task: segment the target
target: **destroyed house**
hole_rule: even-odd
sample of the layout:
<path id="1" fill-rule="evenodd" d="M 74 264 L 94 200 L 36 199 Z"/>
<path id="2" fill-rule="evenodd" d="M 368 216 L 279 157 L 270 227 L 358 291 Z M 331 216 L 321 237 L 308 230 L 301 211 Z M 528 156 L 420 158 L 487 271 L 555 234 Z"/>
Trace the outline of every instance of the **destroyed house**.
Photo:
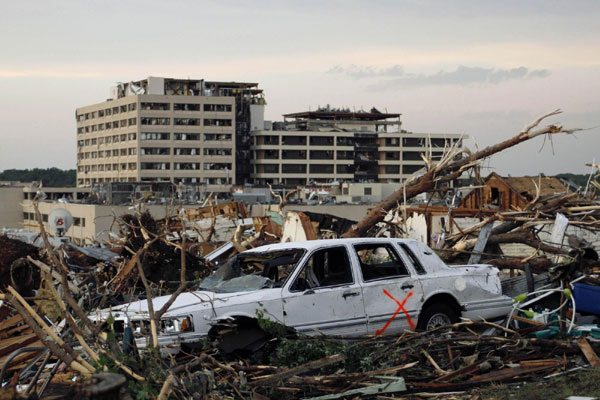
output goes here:
<path id="1" fill-rule="evenodd" d="M 562 193 L 567 193 L 568 189 L 558 178 L 552 177 L 502 177 L 493 171 L 489 176 L 485 178 L 482 188 L 477 188 L 473 190 L 462 199 L 461 206 L 463 208 L 471 209 L 490 208 L 502 210 L 522 209 L 536 197 L 537 191 L 536 185 L 540 186 L 539 193 L 540 197 Z"/>
<path id="2" fill-rule="evenodd" d="M 265 124 L 265 129 L 253 131 L 253 168 L 252 179 L 254 184 L 279 184 L 289 186 L 338 182 L 383 183 L 401 183 L 425 166 L 424 158 L 439 160 L 445 151 L 454 145 L 462 147 L 462 136 L 455 134 L 412 133 L 401 129 L 400 113 L 383 113 L 374 108 L 369 111 L 352 111 L 348 109 L 336 109 L 328 106 L 316 110 L 285 114 L 283 123 Z"/>

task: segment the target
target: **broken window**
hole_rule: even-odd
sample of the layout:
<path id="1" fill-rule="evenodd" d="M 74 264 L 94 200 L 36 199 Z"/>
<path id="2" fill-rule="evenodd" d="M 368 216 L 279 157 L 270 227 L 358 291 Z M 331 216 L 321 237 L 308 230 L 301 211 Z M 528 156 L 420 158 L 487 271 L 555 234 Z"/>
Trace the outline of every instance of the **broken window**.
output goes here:
<path id="1" fill-rule="evenodd" d="M 310 173 L 321 174 L 332 174 L 334 171 L 334 166 L 330 164 L 310 164 Z"/>
<path id="2" fill-rule="evenodd" d="M 141 124 L 144 125 L 169 125 L 170 123 L 170 118 L 160 118 L 145 117 L 141 118 Z"/>
<path id="3" fill-rule="evenodd" d="M 400 153 L 398 152 L 385 152 L 385 159 L 388 160 L 399 160 L 400 158 Z"/>
<path id="4" fill-rule="evenodd" d="M 127 105 L 121 105 L 120 108 L 120 112 L 123 113 L 127 112 Z"/>
<path id="5" fill-rule="evenodd" d="M 186 118 L 175 118 L 174 120 L 174 124 L 180 126 L 196 126 L 200 125 L 200 119 Z"/>
<path id="6" fill-rule="evenodd" d="M 231 163 L 204 163 L 203 168 L 205 170 L 231 170 Z"/>
<path id="7" fill-rule="evenodd" d="M 285 159 L 300 159 L 305 160 L 307 154 L 306 150 L 282 150 L 282 158 Z"/>
<path id="8" fill-rule="evenodd" d="M 170 155 L 170 148 L 158 147 L 142 147 L 140 150 L 140 155 Z"/>
<path id="9" fill-rule="evenodd" d="M 334 154 L 333 150 L 311 150 L 310 153 L 310 159 L 313 160 L 333 160 L 334 156 Z"/>
<path id="10" fill-rule="evenodd" d="M 279 165 L 277 164 L 266 164 L 261 166 L 262 168 L 262 173 L 279 173 Z"/>
<path id="11" fill-rule="evenodd" d="M 174 140 L 189 141 L 195 141 L 200 140 L 200 134 L 198 133 L 174 133 Z"/>
<path id="12" fill-rule="evenodd" d="M 174 148 L 174 155 L 199 155 L 200 153 L 200 148 Z"/>
<path id="13" fill-rule="evenodd" d="M 134 131 L 132 134 L 131 132 L 128 136 L 128 140 L 135 140 L 136 138 L 136 134 Z"/>
<path id="14" fill-rule="evenodd" d="M 402 145 L 405 147 L 425 147 L 425 139 L 423 138 L 403 138 L 402 141 Z"/>
<path id="15" fill-rule="evenodd" d="M 354 172 L 354 165 L 336 165 L 336 172 L 339 174 L 353 174 Z"/>
<path id="16" fill-rule="evenodd" d="M 410 260 L 418 274 L 423 275 L 421 274 L 426 274 L 426 272 L 423 266 L 419 260 L 408 246 L 404 243 L 400 242 L 401 243 L 398 243 Z"/>
<path id="17" fill-rule="evenodd" d="M 204 136 L 204 141 L 231 141 L 232 139 L 232 135 L 230 134 L 225 134 L 209 133 L 205 133 Z"/>
<path id="18" fill-rule="evenodd" d="M 357 254 L 360 264 L 362 276 L 364 281 L 369 281 L 409 275 L 405 265 L 398 256 L 390 244 L 382 243 L 384 244 L 363 244 L 355 245 L 354 248 Z"/>
<path id="19" fill-rule="evenodd" d="M 388 174 L 399 174 L 400 172 L 400 166 L 398 165 L 386 165 L 385 168 L 385 173 Z"/>
<path id="20" fill-rule="evenodd" d="M 130 103 L 132 104 L 128 104 L 128 111 L 135 111 L 136 109 L 136 103 Z"/>
<path id="21" fill-rule="evenodd" d="M 146 163 L 142 162 L 141 165 L 141 169 L 146 170 L 169 170 L 170 168 L 170 163 Z"/>
<path id="22" fill-rule="evenodd" d="M 204 119 L 204 126 L 226 126 L 224 127 L 232 126 L 232 120 L 230 119 Z"/>
<path id="23" fill-rule="evenodd" d="M 136 153 L 137 149 L 135 148 L 129 148 L 128 151 L 128 155 L 136 155 Z"/>
<path id="24" fill-rule="evenodd" d="M 310 139 L 310 145 L 315 146 L 333 146 L 334 142 L 334 138 L 331 136 L 311 136 Z"/>
<path id="25" fill-rule="evenodd" d="M 353 283 L 352 271 L 347 252 L 346 247 L 335 247 L 326 249 L 318 250 L 314 252 L 304 266 L 301 272 L 294 281 L 290 288 L 292 292 L 304 291 L 310 289 L 316 289 L 341 285 L 345 285 Z"/>
<path id="26" fill-rule="evenodd" d="M 200 109 L 200 104 L 179 103 L 178 103 L 174 103 L 174 110 L 177 111 L 199 111 Z"/>
<path id="27" fill-rule="evenodd" d="M 403 165 L 402 168 L 402 173 L 405 174 L 412 174 L 423 168 L 423 166 L 421 165 Z"/>
<path id="28" fill-rule="evenodd" d="M 336 142 L 338 147 L 339 146 L 353 146 L 354 144 L 354 139 L 351 137 L 337 137 Z"/>
<path id="29" fill-rule="evenodd" d="M 137 123 L 137 119 L 135 118 L 129 118 L 128 121 L 128 125 L 131 126 L 136 125 Z"/>
<path id="30" fill-rule="evenodd" d="M 264 288 L 282 287 L 304 254 L 304 250 L 293 250 L 273 251 L 265 253 L 242 253 L 231 258 L 210 276 L 201 282 L 199 289 L 220 293 L 260 290 Z"/>
<path id="31" fill-rule="evenodd" d="M 142 102 L 141 105 L 141 109 L 144 110 L 159 110 L 166 111 L 170 110 L 170 104 L 168 103 L 154 102 Z"/>
<path id="32" fill-rule="evenodd" d="M 307 169 L 305 164 L 283 164 L 282 167 L 282 173 L 300 173 L 305 174 Z"/>
<path id="33" fill-rule="evenodd" d="M 385 141 L 385 146 L 388 147 L 397 147 L 400 145 L 400 141 L 399 138 L 386 138 Z"/>
<path id="34" fill-rule="evenodd" d="M 209 156 L 231 156 L 232 154 L 232 150 L 230 149 L 207 148 L 206 148 L 204 150 L 204 155 Z"/>
<path id="35" fill-rule="evenodd" d="M 140 136 L 140 140 L 169 140 L 170 138 L 170 134 L 165 132 L 142 132 Z"/>
<path id="36" fill-rule="evenodd" d="M 228 104 L 205 104 L 204 107 L 204 111 L 207 112 L 231 112 L 232 110 L 232 106 Z"/>
<path id="37" fill-rule="evenodd" d="M 195 170 L 200 169 L 200 163 L 174 163 L 174 169 L 177 170 Z"/>

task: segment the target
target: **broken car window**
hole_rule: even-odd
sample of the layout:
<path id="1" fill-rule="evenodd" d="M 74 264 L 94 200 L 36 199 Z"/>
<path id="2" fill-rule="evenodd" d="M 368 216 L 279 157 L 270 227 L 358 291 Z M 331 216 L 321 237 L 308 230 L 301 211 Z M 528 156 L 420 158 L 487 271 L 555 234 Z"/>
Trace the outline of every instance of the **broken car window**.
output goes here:
<path id="1" fill-rule="evenodd" d="M 408 275 L 407 269 L 390 244 L 366 244 L 362 245 L 355 245 L 354 247 L 360 262 L 362 276 L 364 281 L 369 281 L 397 276 L 404 276 Z"/>
<path id="2" fill-rule="evenodd" d="M 216 270 L 213 274 L 202 281 L 199 288 L 205 290 L 216 292 L 223 292 L 230 293 L 242 291 L 251 291 L 265 288 L 282 287 L 285 282 L 294 269 L 304 253 L 302 249 L 288 250 L 261 253 L 244 253 L 236 255 Z"/>
<path id="3" fill-rule="evenodd" d="M 309 289 L 334 286 L 345 284 L 349 284 L 353 282 L 352 272 L 348 257 L 347 251 L 345 247 L 335 247 L 316 251 L 312 255 L 306 263 L 302 271 L 295 281 L 290 290 L 293 291 L 303 291 Z"/>

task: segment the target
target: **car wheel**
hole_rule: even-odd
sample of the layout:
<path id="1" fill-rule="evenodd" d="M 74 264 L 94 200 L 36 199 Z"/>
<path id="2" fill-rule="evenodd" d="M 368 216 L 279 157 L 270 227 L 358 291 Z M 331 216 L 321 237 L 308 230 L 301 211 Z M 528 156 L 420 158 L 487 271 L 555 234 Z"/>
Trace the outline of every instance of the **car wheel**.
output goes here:
<path id="1" fill-rule="evenodd" d="M 417 327 L 417 329 L 422 331 L 429 330 L 442 326 L 450 325 L 457 321 L 457 317 L 453 309 L 447 305 L 439 303 L 440 304 L 433 304 L 429 306 L 421 313 Z"/>

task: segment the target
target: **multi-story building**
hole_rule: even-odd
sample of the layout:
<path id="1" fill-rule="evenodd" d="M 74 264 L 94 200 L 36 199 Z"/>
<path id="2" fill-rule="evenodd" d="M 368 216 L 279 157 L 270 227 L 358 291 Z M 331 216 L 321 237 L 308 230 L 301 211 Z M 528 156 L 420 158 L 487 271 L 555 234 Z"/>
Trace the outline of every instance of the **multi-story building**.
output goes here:
<path id="1" fill-rule="evenodd" d="M 209 190 L 220 191 L 229 190 L 229 184 L 245 184 L 250 179 L 250 163 L 236 161 L 249 159 L 251 140 L 250 136 L 251 114 L 264 115 L 264 99 L 257 83 L 218 82 L 198 80 L 150 77 L 144 80 L 122 84 L 111 89 L 111 97 L 105 102 L 76 109 L 77 129 L 77 185 L 81 187 L 110 182 L 163 181 L 206 184 Z"/>
<path id="2" fill-rule="evenodd" d="M 252 179 L 255 184 L 303 185 L 312 183 L 345 182 L 384 182 L 391 183 L 402 182 L 426 165 L 423 156 L 434 159 L 439 159 L 445 150 L 457 142 L 462 147 L 462 136 L 457 134 L 441 134 L 411 133 L 401 129 L 400 114 L 382 113 L 373 108 L 370 112 L 353 112 L 349 110 L 338 110 L 327 107 L 318 110 L 284 115 L 284 123 L 273 123 L 273 129 L 265 129 L 251 132 L 254 142 L 252 149 L 254 153 Z"/>

